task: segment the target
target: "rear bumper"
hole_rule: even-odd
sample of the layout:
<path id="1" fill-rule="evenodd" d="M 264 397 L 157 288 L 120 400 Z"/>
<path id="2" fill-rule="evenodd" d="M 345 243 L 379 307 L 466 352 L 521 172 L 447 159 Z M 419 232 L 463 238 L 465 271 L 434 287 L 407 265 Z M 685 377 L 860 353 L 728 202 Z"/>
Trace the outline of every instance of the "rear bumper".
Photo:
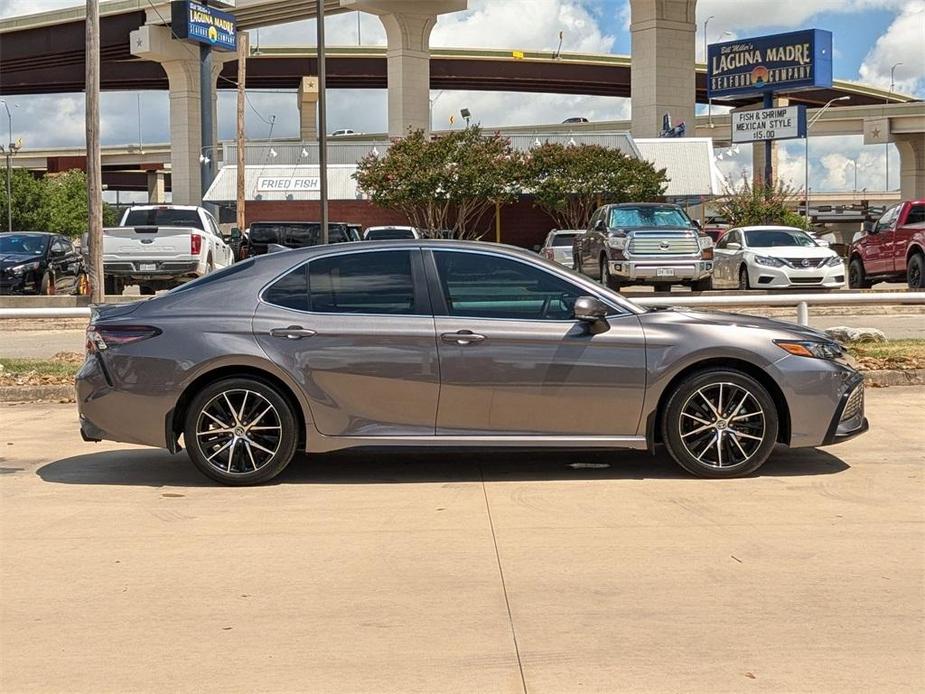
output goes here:
<path id="1" fill-rule="evenodd" d="M 713 270 L 713 262 L 696 259 L 674 260 L 650 259 L 644 260 L 632 259 L 630 260 L 610 260 L 609 267 L 611 276 L 620 280 L 639 282 L 652 282 L 695 281 L 709 277 Z"/>
<path id="2" fill-rule="evenodd" d="M 104 274 L 117 277 L 140 279 L 151 279 L 193 276 L 199 274 L 199 260 L 152 260 L 150 261 L 104 261 Z"/>

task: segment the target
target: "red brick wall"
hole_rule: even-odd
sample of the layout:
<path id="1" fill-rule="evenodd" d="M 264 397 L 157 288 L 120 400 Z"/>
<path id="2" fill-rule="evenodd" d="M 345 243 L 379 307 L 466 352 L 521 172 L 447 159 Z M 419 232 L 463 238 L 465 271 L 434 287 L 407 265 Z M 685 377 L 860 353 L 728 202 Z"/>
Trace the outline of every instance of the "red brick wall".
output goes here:
<path id="1" fill-rule="evenodd" d="M 503 243 L 529 248 L 542 243 L 549 230 L 555 227 L 553 220 L 533 205 L 532 200 L 525 198 L 512 204 L 503 206 L 501 212 L 501 239 Z M 329 204 L 329 217 L 330 221 L 359 223 L 364 227 L 389 224 L 407 225 L 408 221 L 404 216 L 397 212 L 380 208 L 366 200 L 331 200 Z M 283 221 L 318 220 L 320 216 L 320 203 L 316 201 L 262 201 L 248 201 L 246 208 L 247 225 L 257 221 Z M 489 230 L 483 240 L 494 241 L 494 210 L 489 210 L 481 224 Z"/>

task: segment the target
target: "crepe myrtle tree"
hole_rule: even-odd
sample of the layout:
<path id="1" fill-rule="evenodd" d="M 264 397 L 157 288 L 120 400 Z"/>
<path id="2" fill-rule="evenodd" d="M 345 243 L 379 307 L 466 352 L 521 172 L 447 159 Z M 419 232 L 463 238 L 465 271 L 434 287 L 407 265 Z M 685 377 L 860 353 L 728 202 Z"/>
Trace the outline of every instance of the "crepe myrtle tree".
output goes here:
<path id="1" fill-rule="evenodd" d="M 487 213 L 494 205 L 515 199 L 519 191 L 519 177 L 523 170 L 520 155 L 512 148 L 509 140 L 497 134 L 485 134 L 477 125 L 430 138 L 421 130 L 411 131 L 408 136 L 394 140 L 385 156 L 369 155 L 359 161 L 354 175 L 359 187 L 378 206 L 399 211 L 427 237 L 439 230 L 450 230 L 455 238 L 472 239 L 482 237 L 491 225 Z"/>
<path id="2" fill-rule="evenodd" d="M 656 169 L 651 163 L 625 154 L 619 150 L 591 144 L 569 145 L 547 142 L 530 150 L 525 160 L 524 191 L 533 195 L 535 204 L 552 217 L 560 228 L 580 229 L 585 228 L 594 210 L 601 205 L 610 203 L 655 201 L 663 195 L 668 181 L 665 169 Z"/>
<path id="3" fill-rule="evenodd" d="M 807 219 L 793 210 L 798 204 L 800 191 L 792 186 L 780 180 L 767 187 L 761 183 L 752 184 L 744 171 L 739 185 L 726 185 L 723 196 L 720 201 L 720 213 L 734 227 L 754 225 L 781 225 L 805 229 Z"/>

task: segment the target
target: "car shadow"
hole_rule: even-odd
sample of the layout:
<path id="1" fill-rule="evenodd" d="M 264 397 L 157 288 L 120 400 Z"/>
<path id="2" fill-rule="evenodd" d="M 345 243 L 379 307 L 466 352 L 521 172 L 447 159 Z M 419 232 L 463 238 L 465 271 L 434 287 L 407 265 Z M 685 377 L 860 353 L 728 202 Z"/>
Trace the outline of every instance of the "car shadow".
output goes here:
<path id="1" fill-rule="evenodd" d="M 487 481 L 573 481 L 591 479 L 696 479 L 678 467 L 662 449 L 653 457 L 642 451 L 474 451 L 418 449 L 413 451 L 376 451 L 364 450 L 298 456 L 271 484 L 367 484 Z M 182 487 L 219 486 L 197 471 L 184 453 L 172 455 L 162 449 L 109 451 L 75 456 L 48 463 L 35 472 L 45 482 L 64 484 Z M 834 474 L 850 469 L 847 464 L 830 453 L 817 449 L 789 449 L 780 446 L 754 476 L 779 477 Z"/>

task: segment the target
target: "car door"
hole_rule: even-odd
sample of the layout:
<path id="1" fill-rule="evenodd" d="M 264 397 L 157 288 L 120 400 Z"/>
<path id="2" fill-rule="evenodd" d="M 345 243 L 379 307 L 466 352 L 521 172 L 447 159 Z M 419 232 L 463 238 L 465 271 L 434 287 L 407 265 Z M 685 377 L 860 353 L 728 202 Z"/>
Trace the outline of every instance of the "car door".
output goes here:
<path id="1" fill-rule="evenodd" d="M 254 334 L 269 359 L 288 371 L 304 390 L 317 431 L 332 436 L 433 435 L 439 388 L 439 375 L 434 323 L 419 248 L 338 251 L 332 246 L 332 251 L 295 267 L 265 289 L 253 320 Z"/>
<path id="2" fill-rule="evenodd" d="M 209 236 L 209 241 L 210 245 L 213 249 L 213 261 L 216 268 L 225 267 L 233 263 L 233 252 L 228 244 L 222 238 L 217 222 L 212 215 L 206 212 L 206 230 Z"/>
<path id="3" fill-rule="evenodd" d="M 895 226 L 892 253 L 894 264 L 894 271 L 903 273 L 907 271 L 906 259 L 908 250 L 915 234 L 921 232 L 923 223 L 925 223 L 925 204 L 911 204 L 902 223 L 897 219 Z"/>
<path id="4" fill-rule="evenodd" d="M 49 263 L 53 271 L 54 280 L 56 293 L 72 292 L 76 287 L 77 276 L 80 264 L 80 259 L 69 240 L 63 237 L 57 236 L 52 239 L 49 251 Z"/>
<path id="5" fill-rule="evenodd" d="M 866 274 L 871 275 L 890 273 L 894 270 L 893 254 L 894 232 L 893 228 L 902 205 L 896 205 L 886 210 L 876 223 L 873 230 L 864 240 L 865 255 L 863 260 Z"/>
<path id="6" fill-rule="evenodd" d="M 645 341 L 637 316 L 615 306 L 607 330 L 595 330 L 572 317 L 574 300 L 591 292 L 537 263 L 484 250 L 425 250 L 425 260 L 434 306 L 441 376 L 440 398 L 437 414 L 437 435 L 497 435 L 622 436 L 637 433 L 645 385 Z"/>
<path id="7" fill-rule="evenodd" d="M 588 276 L 599 278 L 598 256 L 594 254 L 595 237 L 599 232 L 595 228 L 603 217 L 606 208 L 599 208 L 592 216 L 589 222 L 587 231 L 578 239 L 579 257 L 581 264 L 576 270 Z"/>

